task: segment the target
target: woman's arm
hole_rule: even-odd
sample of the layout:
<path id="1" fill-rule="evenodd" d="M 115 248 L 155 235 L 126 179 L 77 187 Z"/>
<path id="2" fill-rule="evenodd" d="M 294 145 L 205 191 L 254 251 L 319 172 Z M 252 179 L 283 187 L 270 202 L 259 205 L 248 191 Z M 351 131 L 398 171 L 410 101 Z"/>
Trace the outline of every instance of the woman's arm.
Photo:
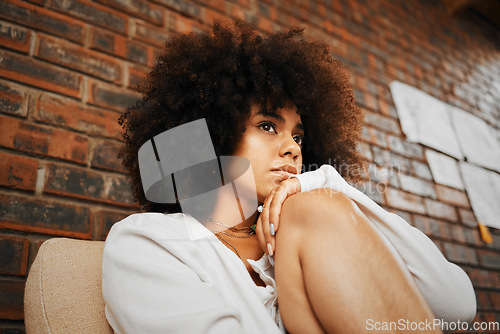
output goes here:
<path id="1" fill-rule="evenodd" d="M 330 188 L 342 192 L 353 200 L 372 222 L 394 247 L 404 262 L 436 318 L 450 322 L 459 320 L 469 322 L 473 320 L 476 312 L 476 303 L 474 290 L 470 280 L 466 274 L 461 268 L 447 260 L 431 240 L 419 230 L 411 226 L 402 218 L 383 209 L 368 197 L 348 184 L 332 166 L 324 165 L 319 169 L 313 172 L 309 172 L 296 176 L 300 182 L 302 192 L 324 187 Z"/>
<path id="2" fill-rule="evenodd" d="M 162 245 L 165 245 L 161 231 L 147 226 L 147 215 L 134 215 L 117 224 L 111 230 L 106 241 L 103 258 L 103 294 L 106 306 L 106 316 L 113 329 L 119 333 L 241 333 L 245 331 L 241 328 L 239 311 L 227 304 L 210 285 L 210 278 L 199 275 Z M 169 240 L 169 242 L 181 246 L 186 244 L 186 240 Z M 126 220 L 135 219 L 132 224 Z"/>

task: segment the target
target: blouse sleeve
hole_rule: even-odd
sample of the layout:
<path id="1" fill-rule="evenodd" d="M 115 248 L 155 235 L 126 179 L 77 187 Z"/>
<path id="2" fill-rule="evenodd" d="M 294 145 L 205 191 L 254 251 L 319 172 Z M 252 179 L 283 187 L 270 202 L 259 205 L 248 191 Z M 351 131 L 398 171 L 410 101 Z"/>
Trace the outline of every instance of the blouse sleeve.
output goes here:
<path id="1" fill-rule="evenodd" d="M 211 286 L 207 278 L 201 277 L 163 246 L 159 232 L 136 224 L 128 224 L 123 221 L 114 225 L 107 238 L 103 256 L 103 294 L 107 319 L 113 329 L 119 333 L 243 333 L 239 311 L 227 305 Z"/>
<path id="2" fill-rule="evenodd" d="M 342 192 L 357 204 L 375 226 L 388 240 L 399 254 L 415 281 L 420 291 L 427 302 L 436 319 L 441 319 L 448 322 L 464 321 L 471 322 L 476 314 L 476 299 L 472 284 L 468 276 L 461 268 L 447 260 L 432 241 L 423 233 L 410 225 L 402 218 L 385 210 L 364 194 L 348 184 L 331 165 L 323 165 L 318 170 L 297 175 L 303 192 L 319 188 L 326 187 Z"/>

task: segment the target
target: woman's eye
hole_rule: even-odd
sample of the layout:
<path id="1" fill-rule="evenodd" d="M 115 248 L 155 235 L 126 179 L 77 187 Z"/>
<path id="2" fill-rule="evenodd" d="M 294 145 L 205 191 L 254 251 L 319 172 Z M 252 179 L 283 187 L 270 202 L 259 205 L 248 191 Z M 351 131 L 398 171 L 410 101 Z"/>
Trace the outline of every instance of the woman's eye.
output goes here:
<path id="1" fill-rule="evenodd" d="M 259 125 L 260 126 L 258 127 L 267 132 L 276 132 L 276 130 L 274 124 L 270 123 L 263 123 Z"/>
<path id="2" fill-rule="evenodd" d="M 303 146 L 303 142 L 304 140 L 302 136 L 298 135 L 294 137 L 295 142 L 300 146 Z"/>

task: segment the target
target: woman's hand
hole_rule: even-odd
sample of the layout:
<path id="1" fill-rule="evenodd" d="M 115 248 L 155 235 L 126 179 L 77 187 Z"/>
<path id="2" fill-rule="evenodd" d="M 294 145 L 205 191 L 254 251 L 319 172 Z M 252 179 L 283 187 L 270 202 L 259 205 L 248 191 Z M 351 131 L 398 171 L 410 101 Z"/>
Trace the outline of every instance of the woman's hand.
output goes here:
<path id="1" fill-rule="evenodd" d="M 278 186 L 274 188 L 264 202 L 263 209 L 257 221 L 256 233 L 260 246 L 268 255 L 273 256 L 275 248 L 275 233 L 279 230 L 281 208 L 286 198 L 301 191 L 300 181 L 296 178 L 291 178 L 281 182 Z"/>

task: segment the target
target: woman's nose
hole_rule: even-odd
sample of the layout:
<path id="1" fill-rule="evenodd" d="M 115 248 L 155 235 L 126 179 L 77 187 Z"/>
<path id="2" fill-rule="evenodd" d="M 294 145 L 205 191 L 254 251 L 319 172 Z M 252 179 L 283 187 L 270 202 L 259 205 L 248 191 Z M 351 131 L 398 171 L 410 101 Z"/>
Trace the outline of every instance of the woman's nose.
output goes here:
<path id="1" fill-rule="evenodd" d="M 293 138 L 292 136 L 286 136 L 288 137 L 284 138 L 281 144 L 279 151 L 279 155 L 282 156 L 291 155 L 294 161 L 298 158 L 301 153 L 301 148 Z"/>

